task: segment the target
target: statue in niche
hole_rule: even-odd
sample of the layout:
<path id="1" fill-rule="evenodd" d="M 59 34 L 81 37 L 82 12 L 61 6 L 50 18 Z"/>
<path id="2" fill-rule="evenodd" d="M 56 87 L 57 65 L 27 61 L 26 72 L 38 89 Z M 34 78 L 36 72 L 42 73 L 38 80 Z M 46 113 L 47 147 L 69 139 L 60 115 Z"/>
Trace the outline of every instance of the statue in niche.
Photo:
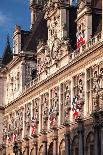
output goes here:
<path id="1" fill-rule="evenodd" d="M 100 81 L 99 80 L 97 71 L 94 72 L 93 81 L 93 92 L 97 94 L 98 94 L 98 92 L 100 89 Z"/>
<path id="2" fill-rule="evenodd" d="M 31 123 L 32 133 L 31 132 L 32 135 L 36 133 L 37 129 L 38 121 L 37 123 L 38 117 L 39 116 L 35 115 L 32 117 Z"/>
<path id="3" fill-rule="evenodd" d="M 23 127 L 23 109 L 20 109 L 19 114 L 19 128 L 22 129 Z"/>
<path id="4" fill-rule="evenodd" d="M 83 79 L 79 79 L 78 88 L 78 95 L 80 99 L 80 103 L 81 105 L 84 104 L 84 92 Z"/>
<path id="5" fill-rule="evenodd" d="M 26 125 L 27 131 L 30 127 L 30 117 L 31 115 L 30 104 L 26 106 Z"/>
<path id="6" fill-rule="evenodd" d="M 55 87 L 52 91 L 52 94 L 53 98 L 52 99 L 52 103 L 49 113 L 49 119 L 50 127 L 53 127 L 57 125 L 57 120 L 58 118 L 57 117 L 59 113 L 59 99 L 58 92 L 59 90 L 57 86 L 56 89 Z"/>
<path id="7" fill-rule="evenodd" d="M 46 44 L 45 47 L 45 57 L 44 62 L 47 68 L 48 67 L 49 67 L 51 59 L 50 56 L 50 50 L 48 46 Z"/>
<path id="8" fill-rule="evenodd" d="M 58 61 L 60 59 L 61 55 L 61 50 L 59 50 L 60 46 L 60 40 L 56 37 L 55 36 L 54 41 L 52 46 L 51 55 L 52 59 L 56 61 Z"/>
<path id="9" fill-rule="evenodd" d="M 59 106 L 58 108 L 59 102 L 58 89 L 59 88 L 55 88 L 54 91 L 53 104 L 53 111 L 57 113 L 58 113 L 58 110 Z"/>
<path id="10" fill-rule="evenodd" d="M 4 118 L 3 129 L 3 141 L 5 142 L 7 138 L 8 127 L 8 123 L 7 118 Z"/>
<path id="11" fill-rule="evenodd" d="M 100 69 L 99 80 L 100 88 L 102 91 L 103 87 L 103 68 Z"/>
<path id="12" fill-rule="evenodd" d="M 14 128 L 14 114 L 11 114 L 11 129 L 13 132 Z"/>
<path id="13" fill-rule="evenodd" d="M 49 100 L 48 96 L 49 98 L 48 93 L 47 93 L 43 95 L 43 119 L 44 127 L 46 125 L 48 118 L 48 98 Z"/>
<path id="14" fill-rule="evenodd" d="M 36 134 L 39 122 L 39 108 L 38 103 L 39 105 L 39 99 L 38 98 L 36 99 L 35 100 L 33 107 L 33 116 L 31 120 L 31 126 L 32 130 L 31 134 L 34 135 L 32 134 Z"/>
<path id="15" fill-rule="evenodd" d="M 65 85 L 65 105 L 64 103 L 65 109 L 65 121 L 68 122 L 69 121 L 69 117 L 70 113 L 69 115 L 71 108 L 71 96 L 70 83 L 66 84 Z"/>

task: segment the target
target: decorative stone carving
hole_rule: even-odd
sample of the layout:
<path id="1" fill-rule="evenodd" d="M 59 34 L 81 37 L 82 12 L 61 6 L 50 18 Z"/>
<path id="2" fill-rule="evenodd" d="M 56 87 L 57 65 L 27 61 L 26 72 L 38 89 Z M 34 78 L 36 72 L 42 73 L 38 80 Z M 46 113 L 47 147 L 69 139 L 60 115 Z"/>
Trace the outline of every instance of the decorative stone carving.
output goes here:
<path id="1" fill-rule="evenodd" d="M 85 0 L 79 0 L 78 5 L 78 11 L 82 10 L 85 5 Z"/>

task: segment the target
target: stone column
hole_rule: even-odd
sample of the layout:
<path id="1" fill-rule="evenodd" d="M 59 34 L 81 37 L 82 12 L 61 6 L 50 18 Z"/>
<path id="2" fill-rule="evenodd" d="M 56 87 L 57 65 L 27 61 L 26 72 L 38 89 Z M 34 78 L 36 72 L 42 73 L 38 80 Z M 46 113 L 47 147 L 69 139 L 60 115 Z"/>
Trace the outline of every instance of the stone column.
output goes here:
<path id="1" fill-rule="evenodd" d="M 53 155 L 57 155 L 57 140 L 58 139 L 54 138 L 53 143 Z"/>
<path id="2" fill-rule="evenodd" d="M 43 155 L 47 155 L 47 142 L 45 141 L 41 142 L 43 143 Z"/>
<path id="3" fill-rule="evenodd" d="M 83 122 L 81 118 L 79 118 L 77 119 L 78 125 L 78 130 L 79 144 L 79 155 L 84 155 L 84 129 Z"/>
<path id="4" fill-rule="evenodd" d="M 70 145 L 71 147 L 70 142 L 70 134 L 65 134 L 65 155 L 70 155 L 70 148 L 71 150 Z"/>
<path id="5" fill-rule="evenodd" d="M 94 134 L 95 141 L 94 139 L 95 147 L 95 155 L 99 155 L 100 150 L 98 149 L 100 149 L 99 144 L 100 146 L 99 141 L 99 130 L 96 126 L 94 130 L 94 132 L 95 136 Z"/>
<path id="6" fill-rule="evenodd" d="M 99 115 L 99 111 L 95 111 L 93 114 L 93 120 L 94 134 L 94 143 L 95 155 L 97 155 L 101 154 L 100 151 L 101 147 L 100 140 L 100 124 L 99 120 L 100 122 L 99 118 L 100 119 Z"/>
<path id="7" fill-rule="evenodd" d="M 29 139 L 27 138 L 25 138 L 25 155 L 29 155 Z"/>
<path id="8" fill-rule="evenodd" d="M 57 155 L 57 142 L 58 136 L 57 138 L 58 132 L 57 134 L 57 129 L 54 129 L 54 133 L 53 142 L 53 155 Z"/>
<path id="9" fill-rule="evenodd" d="M 102 125 L 101 132 L 101 155 L 103 155 L 103 127 Z"/>
<path id="10" fill-rule="evenodd" d="M 37 155 L 37 138 L 39 137 L 35 136 L 34 135 L 32 142 L 32 147 L 34 151 L 33 152 L 34 154 L 32 155 Z"/>
<path id="11" fill-rule="evenodd" d="M 101 120 L 100 118 L 101 124 L 101 155 L 103 155 L 103 111 L 101 111 L 101 116 L 100 114 L 101 118 L 100 116 Z"/>
<path id="12" fill-rule="evenodd" d="M 103 0 L 102 1 L 102 41 L 103 39 Z"/>

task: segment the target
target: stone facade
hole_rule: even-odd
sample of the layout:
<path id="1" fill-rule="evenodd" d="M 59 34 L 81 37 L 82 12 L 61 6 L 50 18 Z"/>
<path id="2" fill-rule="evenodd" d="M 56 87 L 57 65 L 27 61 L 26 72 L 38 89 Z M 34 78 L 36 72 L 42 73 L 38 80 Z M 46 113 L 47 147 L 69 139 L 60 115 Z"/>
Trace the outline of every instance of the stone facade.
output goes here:
<path id="1" fill-rule="evenodd" d="M 15 145 L 19 154 L 30 155 L 102 155 L 103 153 L 103 96 L 103 36 L 101 22 L 102 24 L 102 13 L 103 11 L 101 7 L 102 0 L 95 1 L 78 0 L 78 3 L 74 5 L 71 1 L 47 0 L 49 1 L 36 1 L 30 0 L 31 20 L 31 28 L 30 33 L 22 31 L 20 27 L 16 26 L 14 31 L 13 40 L 14 44 L 13 49 L 13 59 L 6 65 L 1 64 L 0 73 L 0 115 L 1 119 L 0 124 L 0 133 L 2 138 L 0 140 L 0 151 L 1 155 L 13 155 L 15 152 Z M 96 25 L 92 19 L 94 19 L 95 13 L 100 19 Z M 45 31 L 41 30 L 40 25 L 45 25 L 45 21 L 47 26 L 45 30 Z M 74 29 L 75 25 L 75 21 L 77 29 Z M 48 35 L 46 34 L 46 29 L 48 30 Z M 70 20 L 72 16 L 74 21 Z M 73 17 L 75 13 L 76 19 Z M 43 36 L 47 35 L 47 39 Z M 25 35 L 23 40 L 24 33 Z"/>

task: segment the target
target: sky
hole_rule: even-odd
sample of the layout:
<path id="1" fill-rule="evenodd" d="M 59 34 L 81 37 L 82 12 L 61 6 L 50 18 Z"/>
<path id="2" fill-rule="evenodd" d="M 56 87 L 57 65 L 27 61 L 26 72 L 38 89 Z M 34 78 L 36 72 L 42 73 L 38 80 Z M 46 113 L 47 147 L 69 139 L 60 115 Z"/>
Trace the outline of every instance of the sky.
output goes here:
<path id="1" fill-rule="evenodd" d="M 30 17 L 29 4 L 29 0 L 1 0 L 0 5 L 0 58 L 2 55 L 6 44 L 6 40 L 8 33 L 10 37 L 11 47 L 12 45 L 12 40 L 13 32 L 15 25 L 17 25 L 21 26 L 21 28 L 25 30 L 29 30 L 30 24 Z"/>

